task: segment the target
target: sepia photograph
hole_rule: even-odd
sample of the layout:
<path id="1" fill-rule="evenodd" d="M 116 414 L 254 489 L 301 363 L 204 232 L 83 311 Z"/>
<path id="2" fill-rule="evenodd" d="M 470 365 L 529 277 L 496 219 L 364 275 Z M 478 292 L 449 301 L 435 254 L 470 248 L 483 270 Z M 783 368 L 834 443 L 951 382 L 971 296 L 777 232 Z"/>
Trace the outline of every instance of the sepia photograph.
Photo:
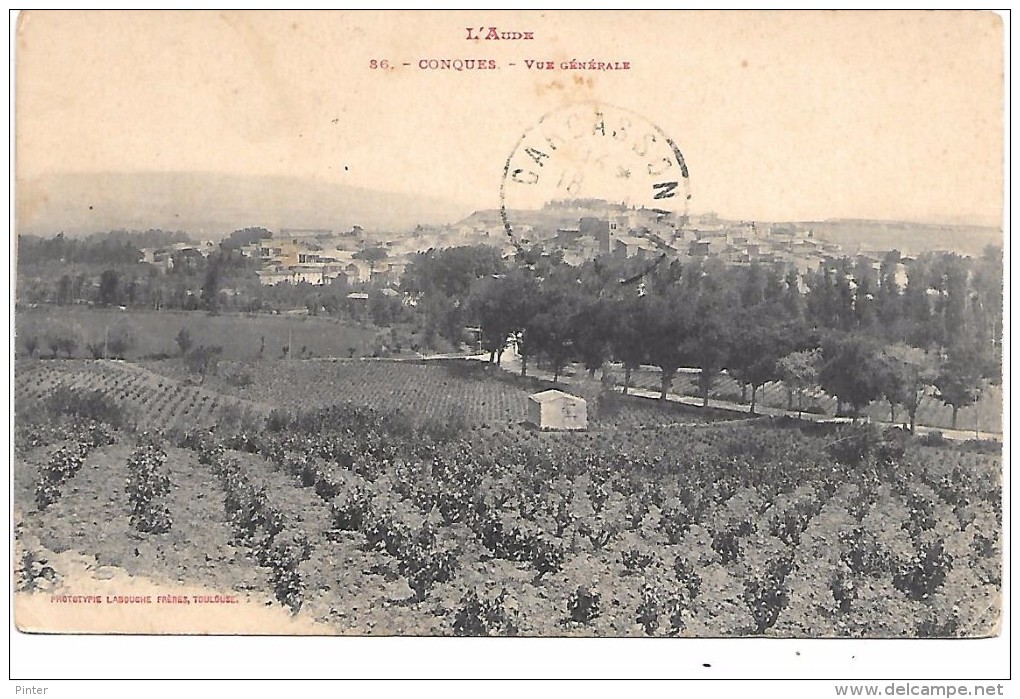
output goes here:
<path id="1" fill-rule="evenodd" d="M 980 639 L 1002 634 L 1008 316 L 1004 318 L 1004 31 L 999 15 L 973 11 L 582 11 L 24 11 L 13 20 L 12 439 L 13 621 L 22 634 L 855 639 Z"/>

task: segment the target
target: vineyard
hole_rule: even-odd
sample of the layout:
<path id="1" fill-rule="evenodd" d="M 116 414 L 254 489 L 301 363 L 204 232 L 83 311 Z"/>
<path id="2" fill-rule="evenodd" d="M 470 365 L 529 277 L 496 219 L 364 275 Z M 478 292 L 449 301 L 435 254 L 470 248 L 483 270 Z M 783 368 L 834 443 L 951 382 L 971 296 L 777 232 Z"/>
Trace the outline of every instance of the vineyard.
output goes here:
<path id="1" fill-rule="evenodd" d="M 269 411 L 269 407 L 227 396 L 192 384 L 186 380 L 177 380 L 156 374 L 131 363 L 115 361 L 52 360 L 43 362 L 27 362 L 19 365 L 15 379 L 16 398 L 19 416 L 32 410 L 35 405 L 63 392 L 92 392 L 111 401 L 140 430 L 182 428 L 216 425 L 227 426 Z"/>
<path id="2" fill-rule="evenodd" d="M 872 426 L 806 426 L 795 421 L 651 420 L 637 428 L 633 417 L 606 421 L 584 434 L 541 434 L 518 424 L 526 394 L 525 386 L 420 364 L 302 362 L 248 365 L 254 380 L 228 397 L 211 384 L 195 386 L 126 363 L 51 361 L 19 364 L 16 381 L 18 414 L 14 495 L 17 525 L 52 551 L 76 550 L 135 574 L 243 593 L 350 634 L 465 635 L 932 637 L 994 634 L 1000 613 L 1002 503 L 1000 454 L 969 445 L 930 446 L 895 429 L 884 433 Z M 53 589 L 55 572 L 26 559 L 17 572 L 21 589 Z M 452 406 L 463 406 L 464 417 L 451 426 Z"/>
<path id="3" fill-rule="evenodd" d="M 425 417 L 447 418 L 453 413 L 461 413 L 472 420 L 497 422 L 520 421 L 526 418 L 528 391 L 508 383 L 479 379 L 478 370 L 486 369 L 478 363 L 458 363 L 456 367 L 410 362 L 368 361 L 281 361 L 247 363 L 223 362 L 219 374 L 208 379 L 211 386 L 224 393 L 289 411 L 328 406 L 340 402 L 350 401 L 387 410 L 402 410 Z M 183 378 L 179 365 L 170 361 L 149 363 L 153 371 Z M 241 372 L 247 377 L 244 382 L 231 382 L 229 378 Z"/>
<path id="4" fill-rule="evenodd" d="M 280 361 L 248 363 L 223 362 L 217 375 L 206 378 L 207 386 L 219 392 L 261 405 L 268 405 L 288 411 L 302 410 L 348 402 L 377 409 L 403 412 L 417 419 L 478 425 L 516 424 L 526 419 L 528 395 L 552 387 L 548 381 L 506 373 L 486 363 L 469 360 L 450 360 L 423 362 L 355 360 L 315 361 Z M 640 427 L 747 417 L 723 411 L 694 410 L 678 404 L 662 404 L 617 393 L 604 395 L 598 381 L 578 388 L 593 405 L 595 427 L 610 425 Z M 179 363 L 170 360 L 145 363 L 153 372 L 183 380 L 188 376 Z"/>

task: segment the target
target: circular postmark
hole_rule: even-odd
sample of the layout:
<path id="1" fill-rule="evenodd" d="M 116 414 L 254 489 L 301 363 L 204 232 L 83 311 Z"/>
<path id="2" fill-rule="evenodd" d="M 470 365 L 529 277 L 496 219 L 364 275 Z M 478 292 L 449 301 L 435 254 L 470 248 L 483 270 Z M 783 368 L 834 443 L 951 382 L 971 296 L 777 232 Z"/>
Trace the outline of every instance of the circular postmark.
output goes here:
<path id="1" fill-rule="evenodd" d="M 556 236 L 555 222 L 575 214 L 581 223 L 580 236 L 592 231 L 608 237 L 607 229 L 629 238 L 643 238 L 661 249 L 670 247 L 687 221 L 690 192 L 688 168 L 677 145 L 661 128 L 632 111 L 603 103 L 585 101 L 549 112 L 521 136 L 505 164 L 501 186 L 500 209 L 504 231 L 515 248 Z"/>

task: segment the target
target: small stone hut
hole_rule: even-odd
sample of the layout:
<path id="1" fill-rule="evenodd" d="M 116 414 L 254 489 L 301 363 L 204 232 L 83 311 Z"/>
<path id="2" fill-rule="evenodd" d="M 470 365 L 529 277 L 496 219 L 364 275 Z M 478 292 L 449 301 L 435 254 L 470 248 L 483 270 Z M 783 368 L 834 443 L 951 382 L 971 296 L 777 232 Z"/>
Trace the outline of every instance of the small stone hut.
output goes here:
<path id="1" fill-rule="evenodd" d="M 584 399 L 558 390 L 552 389 L 529 395 L 528 418 L 530 423 L 542 430 L 587 430 L 587 405 Z"/>

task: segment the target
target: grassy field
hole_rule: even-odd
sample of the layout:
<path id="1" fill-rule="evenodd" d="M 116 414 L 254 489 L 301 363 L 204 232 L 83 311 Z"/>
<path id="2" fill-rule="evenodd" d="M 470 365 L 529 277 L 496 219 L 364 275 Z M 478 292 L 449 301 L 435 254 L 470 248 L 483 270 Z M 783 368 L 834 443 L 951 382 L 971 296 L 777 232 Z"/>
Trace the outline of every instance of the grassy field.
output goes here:
<path id="1" fill-rule="evenodd" d="M 334 319 L 301 315 L 261 315 L 229 314 L 213 315 L 199 311 L 143 311 L 93 308 L 86 306 L 19 308 L 15 317 L 16 351 L 22 357 L 27 355 L 26 340 L 32 336 L 38 339 L 37 355 L 49 355 L 46 339 L 55 329 L 73 331 L 78 338 L 77 357 L 91 357 L 85 346 L 90 343 L 102 344 L 107 333 L 114 333 L 121 327 L 131 328 L 137 344 L 127 353 L 127 360 L 156 355 L 177 355 L 180 351 L 174 339 L 182 329 L 187 329 L 195 345 L 210 345 L 223 347 L 222 359 L 241 361 L 280 358 L 287 343 L 293 342 L 294 356 L 343 357 L 371 354 L 376 329 L 341 322 Z"/>

